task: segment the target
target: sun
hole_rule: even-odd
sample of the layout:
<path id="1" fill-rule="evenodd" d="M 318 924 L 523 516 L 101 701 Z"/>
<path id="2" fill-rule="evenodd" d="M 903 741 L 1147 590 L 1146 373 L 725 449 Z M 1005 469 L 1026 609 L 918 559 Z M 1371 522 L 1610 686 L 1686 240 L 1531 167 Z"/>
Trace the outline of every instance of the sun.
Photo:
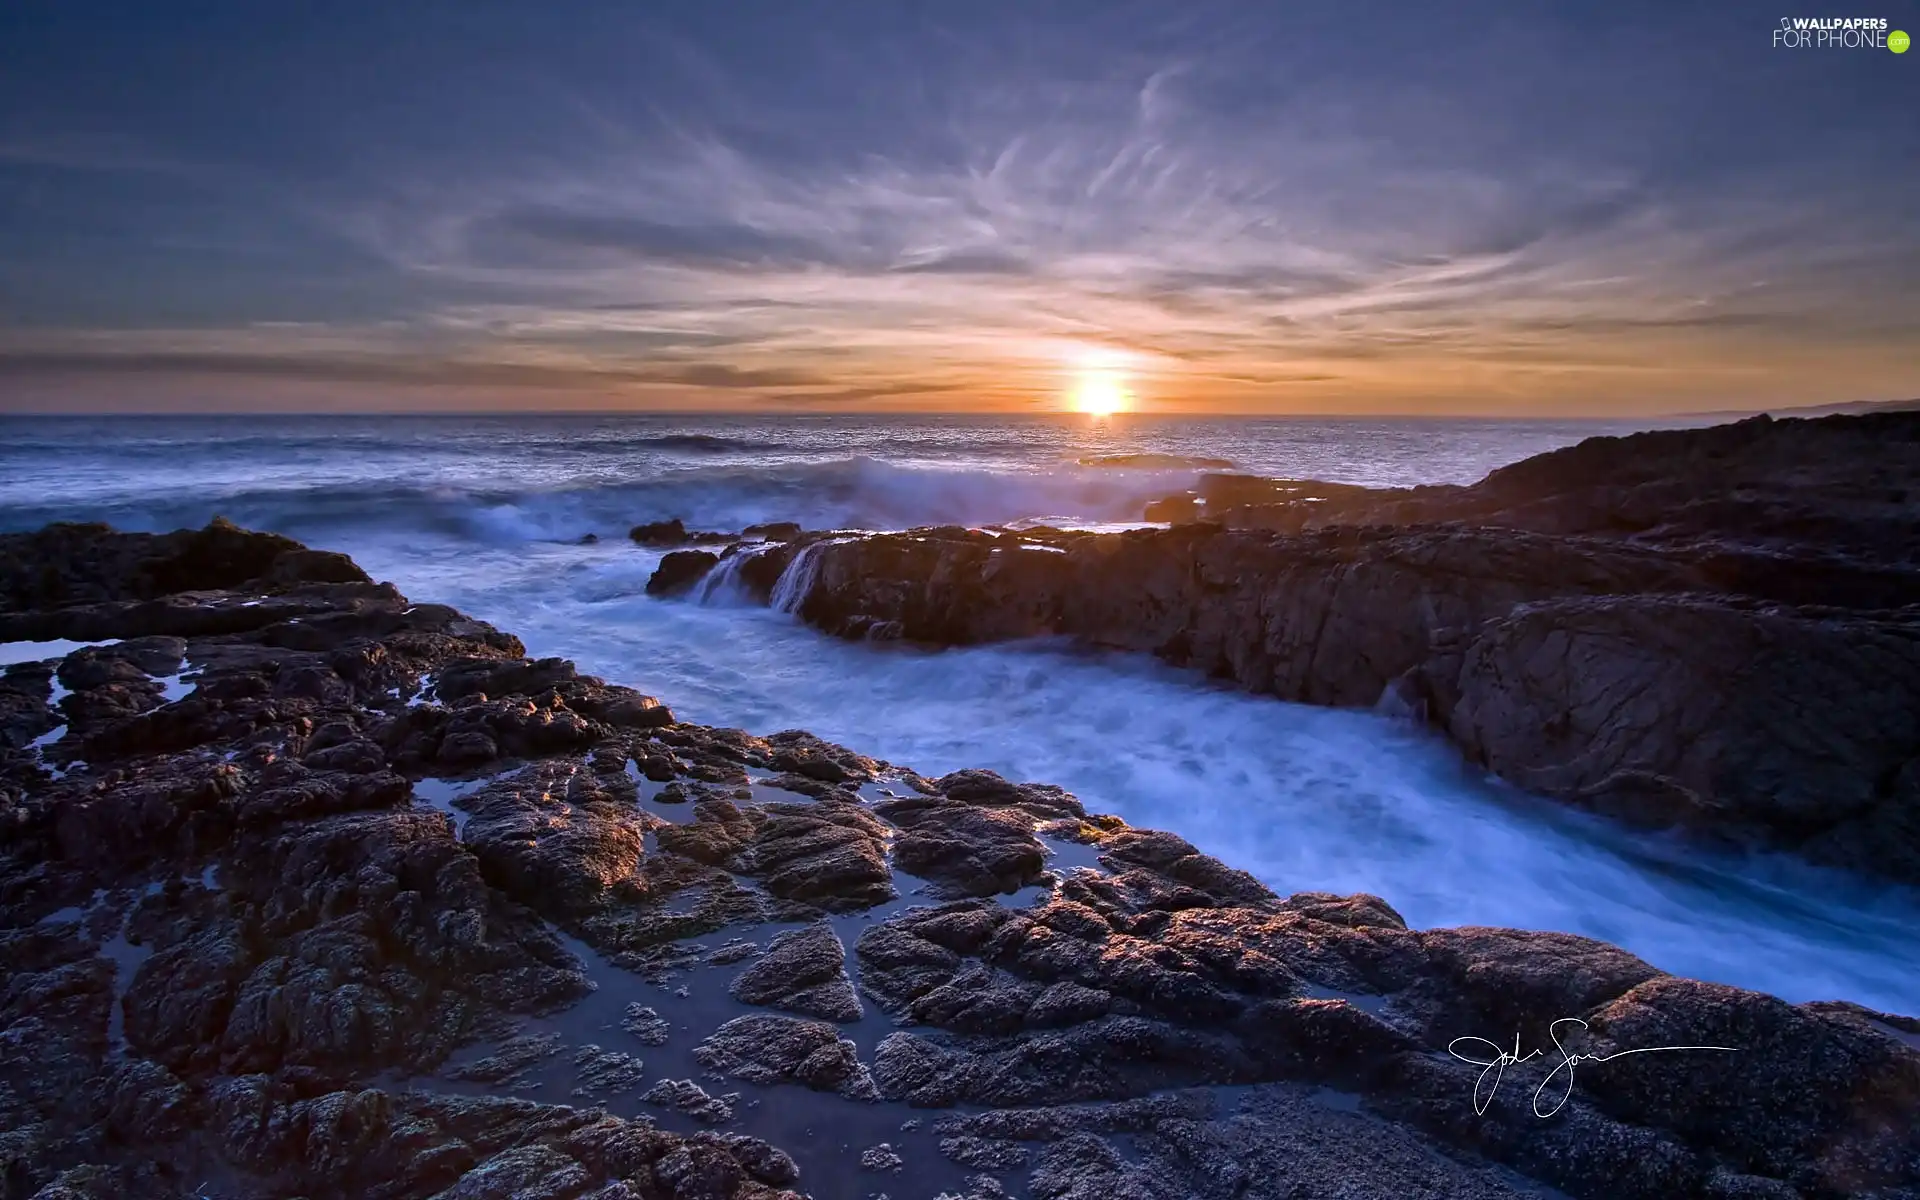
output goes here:
<path id="1" fill-rule="evenodd" d="M 1094 417 L 1106 417 L 1125 410 L 1130 397 L 1118 373 L 1109 369 L 1088 369 L 1081 372 L 1072 393 L 1071 404 L 1073 409 Z"/>

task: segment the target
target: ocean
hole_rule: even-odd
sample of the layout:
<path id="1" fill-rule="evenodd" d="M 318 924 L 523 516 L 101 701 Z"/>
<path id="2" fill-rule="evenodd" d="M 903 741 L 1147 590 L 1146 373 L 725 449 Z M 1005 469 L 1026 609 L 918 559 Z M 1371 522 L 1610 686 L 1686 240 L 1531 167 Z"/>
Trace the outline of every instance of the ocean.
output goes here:
<path id="1" fill-rule="evenodd" d="M 0 418 L 0 528 L 30 529 L 52 520 L 100 520 L 138 531 L 201 525 L 216 514 L 346 553 L 414 598 L 452 604 L 521 637 L 531 654 L 571 657 L 585 671 L 656 694 L 684 718 L 763 733 L 798 727 L 930 775 L 972 765 L 1061 786 L 1136 825 L 1171 830 L 1281 891 L 1376 892 L 1418 927 L 1478 924 L 1567 931 L 1617 943 L 1671 972 L 1773 992 L 1789 1000 L 1846 999 L 1894 1012 L 1920 1012 L 1920 965 L 1910 953 L 1920 897 L 1771 855 L 1727 855 L 1614 825 L 1484 778 L 1434 734 L 1381 712 L 1318 709 L 1239 694 L 1152 661 L 1047 642 L 940 651 L 833 641 L 768 608 L 648 598 L 642 590 L 660 555 L 626 540 L 631 524 L 677 516 L 696 530 L 788 519 L 812 528 L 896 529 L 929 524 L 1039 523 L 1104 528 L 1138 523 L 1144 503 L 1216 468 L 1374 485 L 1474 481 L 1496 466 L 1584 438 L 1646 426 L 1603 422 L 903 416 L 634 416 Z"/>

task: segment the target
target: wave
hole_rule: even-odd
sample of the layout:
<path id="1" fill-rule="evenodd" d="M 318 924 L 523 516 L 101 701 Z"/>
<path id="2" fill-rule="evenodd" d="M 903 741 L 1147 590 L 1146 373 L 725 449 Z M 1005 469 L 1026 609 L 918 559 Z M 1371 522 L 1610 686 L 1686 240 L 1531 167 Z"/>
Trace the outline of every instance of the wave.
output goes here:
<path id="1" fill-rule="evenodd" d="M 784 443 L 697 433 L 676 433 L 606 440 L 595 444 L 597 450 L 625 449 L 683 451 L 698 454 L 714 454 L 780 451 L 790 448 Z"/>
<path id="2" fill-rule="evenodd" d="M 99 435 L 113 438 L 112 455 L 119 460 L 164 461 L 216 449 L 222 456 L 293 457 L 311 461 L 342 454 L 377 457 L 400 464 L 493 451 L 509 438 L 516 456 L 565 461 L 626 453 L 684 456 L 786 453 L 797 447 L 783 440 L 692 432 L 633 434 L 617 431 L 600 436 L 565 425 L 523 430 L 478 423 L 452 431 L 407 424 L 408 418 L 396 418 L 390 427 L 308 431 L 301 430 L 162 427 L 129 435 L 102 422 Z M 10 452 L 93 461 L 101 456 L 97 441 L 65 431 L 11 431 Z"/>
<path id="3" fill-rule="evenodd" d="M 1089 467 L 1168 470 L 1173 469 L 1234 470 L 1239 466 L 1232 460 L 1223 458 L 1159 453 L 1132 453 L 1082 457 L 1077 460 L 1079 465 Z"/>
<path id="4" fill-rule="evenodd" d="M 251 480 L 218 487 L 145 487 L 135 478 L 111 495 L 92 494 L 85 500 L 8 506 L 0 524 L 29 529 L 53 520 L 105 520 L 125 529 L 158 530 L 200 525 L 218 514 L 248 527 L 280 532 L 321 544 L 345 531 L 391 533 L 422 532 L 495 544 L 620 536 L 635 523 L 679 517 L 689 528 L 732 531 L 757 523 L 792 520 L 810 529 L 901 529 L 925 525 L 1073 524 L 1138 522 L 1147 501 L 1193 484 L 1193 470 L 1115 472 L 1073 467 L 1029 471 L 929 465 L 911 466 L 857 457 L 822 462 L 668 467 L 612 482 L 594 478 L 543 486 L 505 487 L 431 483 L 371 483 L 364 479 L 275 487 Z"/>

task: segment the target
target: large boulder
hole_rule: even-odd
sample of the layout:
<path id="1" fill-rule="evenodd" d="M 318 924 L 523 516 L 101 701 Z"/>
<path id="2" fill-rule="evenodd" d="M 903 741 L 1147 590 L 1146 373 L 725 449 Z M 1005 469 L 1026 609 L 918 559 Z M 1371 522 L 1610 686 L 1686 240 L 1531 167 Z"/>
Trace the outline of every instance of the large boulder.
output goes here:
<path id="1" fill-rule="evenodd" d="M 1529 605 L 1482 627 L 1460 655 L 1437 657 L 1427 668 L 1438 719 L 1470 755 L 1519 785 L 1641 822 L 1688 825 L 1797 845 L 1818 857 L 1920 881 L 1920 795 L 1913 786 L 1920 754 L 1920 623 L 1853 613 L 1804 614 L 1693 597 L 1598 597 Z"/>
<path id="2" fill-rule="evenodd" d="M 719 562 L 719 555 L 709 551 L 693 550 L 673 551 L 664 556 L 646 584 L 646 593 L 650 595 L 679 595 L 691 589 Z"/>

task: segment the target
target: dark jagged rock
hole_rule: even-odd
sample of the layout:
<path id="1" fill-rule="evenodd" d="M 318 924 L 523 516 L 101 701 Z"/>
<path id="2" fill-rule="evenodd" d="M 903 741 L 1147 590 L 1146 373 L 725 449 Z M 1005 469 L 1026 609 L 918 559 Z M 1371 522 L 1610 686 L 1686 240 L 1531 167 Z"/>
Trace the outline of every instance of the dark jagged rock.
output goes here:
<path id="1" fill-rule="evenodd" d="M 46 610 L 119 601 L 152 600 L 171 594 L 205 590 L 244 589 L 257 583 L 273 590 L 300 583 L 369 583 L 368 577 L 344 555 L 312 551 L 289 538 L 242 529 L 218 517 L 204 529 L 163 534 L 118 533 L 103 525 L 54 524 L 34 533 L 0 535 L 0 609 L 15 611 Z"/>
<path id="2" fill-rule="evenodd" d="M 841 1038 L 833 1026 L 823 1022 L 773 1016 L 738 1017 L 720 1026 L 695 1052 L 696 1058 L 711 1070 L 730 1077 L 761 1084 L 795 1083 L 820 1091 L 837 1092 L 853 1099 L 876 1099 L 873 1082 L 852 1041 Z"/>
<path id="3" fill-rule="evenodd" d="M 770 893 L 784 899 L 813 903 L 829 909 L 865 908 L 893 897 L 894 891 L 885 852 L 885 827 L 859 803 L 835 797 L 806 804 L 765 804 L 752 809 L 750 837 L 729 857 L 729 865 L 739 873 L 759 879 Z"/>
<path id="4" fill-rule="evenodd" d="M 660 1046 L 666 1044 L 670 1036 L 670 1024 L 651 1007 L 641 1005 L 636 1002 L 628 1005 L 620 1026 L 644 1046 Z"/>
<path id="5" fill-rule="evenodd" d="M 1041 821 L 1086 817 L 1078 802 L 1059 789 L 1010 783 L 991 772 L 972 770 L 952 774 L 936 782 L 934 795 L 882 801 L 873 810 L 903 831 L 894 842 L 895 865 L 910 873 L 932 879 L 951 895 L 983 895 L 1015 891 L 1038 880 L 1045 866 L 1045 852 L 1034 830 Z"/>
<path id="6" fill-rule="evenodd" d="M 590 1044 L 581 1048 L 573 1057 L 573 1064 L 578 1070 L 579 1081 L 572 1091 L 573 1096 L 593 1098 L 606 1093 L 634 1090 L 643 1077 L 644 1063 L 638 1058 L 621 1051 L 613 1050 Z"/>
<path id="7" fill-rule="evenodd" d="M 560 1037 L 556 1034 L 516 1036 L 503 1043 L 497 1052 L 447 1072 L 450 1079 L 516 1087 L 532 1085 L 531 1068 L 559 1053 L 563 1047 Z"/>
<path id="8" fill-rule="evenodd" d="M 744 1003 L 774 1007 L 830 1021 L 850 1022 L 859 1020 L 864 1012 L 844 967 L 845 948 L 828 923 L 818 922 L 798 930 L 786 932 L 775 937 L 765 952 L 734 980 L 729 991 Z"/>
<path id="9" fill-rule="evenodd" d="M 709 551 L 684 550 L 668 553 L 646 583 L 646 593 L 650 595 L 675 595 L 684 593 L 696 585 L 719 560 L 719 555 Z"/>
<path id="10" fill-rule="evenodd" d="M 677 518 L 671 520 L 638 524 L 629 531 L 629 538 L 640 545 L 668 545 L 684 543 L 687 539 L 687 531 L 683 522 Z"/>
<path id="11" fill-rule="evenodd" d="M 649 1104 L 682 1112 L 701 1122 L 711 1124 L 722 1124 L 734 1119 L 734 1110 L 731 1102 L 723 1098 L 712 1096 L 690 1080 L 673 1080 L 663 1079 L 647 1092 L 644 1098 Z"/>
<path id="12" fill-rule="evenodd" d="M 789 541 L 799 536 L 802 530 L 799 524 L 792 522 L 773 522 L 749 525 L 742 531 L 745 538 L 759 538 L 766 541 Z"/>
<path id="13" fill-rule="evenodd" d="M 632 541 L 642 546 L 657 547 L 692 544 L 718 544 L 736 540 L 734 535 L 724 533 L 689 531 L 679 518 L 640 524 L 630 528 L 629 536 Z"/>
<path id="14" fill-rule="evenodd" d="M 1817 546 L 1911 566 L 1920 560 L 1920 522 L 1913 509 L 1920 485 L 1920 414 L 1909 411 L 1805 420 L 1761 417 L 1706 428 L 1652 431 L 1621 437 L 1596 437 L 1498 469 L 1476 485 L 1373 489 L 1314 481 L 1258 480 L 1250 478 L 1208 497 L 1208 517 L 1230 526 L 1296 532 L 1335 525 L 1472 524 L 1555 534 L 1589 534 L 1649 541 L 1723 539 L 1788 548 Z"/>
<path id="15" fill-rule="evenodd" d="M 462 804 L 472 815 L 461 838 L 491 880 L 557 914 L 595 910 L 634 873 L 640 861 L 646 824 L 629 800 L 623 801 L 579 761 L 551 760 L 485 785 L 464 798 Z"/>
<path id="16" fill-rule="evenodd" d="M 525 653 L 509 634 L 359 580 L 287 580 L 328 557 L 235 530 L 152 539 L 69 526 L 20 543 L 73 602 L 0 615 L 0 626 L 127 640 L 9 669 L 0 685 L 0 1195 L 27 1197 L 562 1197 L 753 1200 L 859 1194 L 883 1177 L 889 1194 L 1263 1200 L 1302 1195 L 1640 1198 L 1920 1196 L 1920 1021 L 1842 1003 L 1802 1004 L 1668 976 L 1620 949 L 1569 935 L 1491 929 L 1411 930 L 1381 897 L 1276 893 L 1176 837 L 1089 812 L 1068 792 L 969 769 L 931 780 L 795 730 L 764 737 L 679 723 L 653 699 Z M 1777 775 L 1772 819 L 1802 823 L 1824 793 L 1850 806 L 1849 837 L 1887 853 L 1897 805 L 1845 790 L 1852 761 L 1885 763 L 1893 795 L 1913 780 L 1890 754 L 1914 711 L 1893 618 L 1749 608 L 1678 593 L 1633 602 L 1581 593 L 1492 616 L 1480 640 L 1449 643 L 1452 667 L 1416 677 L 1494 756 L 1522 753 L 1501 697 L 1567 687 L 1582 706 L 1608 704 L 1640 619 L 1755 667 L 1738 700 L 1757 740 L 1699 741 L 1696 757 L 1644 767 L 1666 778 L 1721 780 L 1737 760 Z M 1796 687 L 1832 697 L 1869 654 L 1880 671 L 1845 737 L 1814 742 L 1833 774 L 1797 775 L 1787 706 Z M 1533 1109 L 1552 1057 L 1509 1065 L 1483 1115 L 1474 1111 L 1483 1068 L 1447 1053 L 1464 1036 L 1546 1047 L 1558 1035 L 1586 1060 L 1552 1117 Z M 1092 847 L 1100 866 L 1048 872 L 1042 836 Z M 1078 535 L 1033 560 L 1137 552 Z M 894 869 L 965 898 L 900 900 Z M 1655 569 L 1625 550 L 1591 569 L 1604 579 Z M 667 821 L 640 789 L 659 784 L 687 802 Z M 948 531 L 941 538 L 992 558 L 996 537 Z M 1729 1046 L 1732 1051 L 1626 1054 L 1654 1045 Z M 199 571 L 245 576 L 243 587 L 204 587 Z M 156 581 L 190 577 L 196 591 L 153 595 Z M 1621 721 L 1681 720 L 1657 706 Z M 1189 529 L 1196 548 L 1230 535 Z"/>

